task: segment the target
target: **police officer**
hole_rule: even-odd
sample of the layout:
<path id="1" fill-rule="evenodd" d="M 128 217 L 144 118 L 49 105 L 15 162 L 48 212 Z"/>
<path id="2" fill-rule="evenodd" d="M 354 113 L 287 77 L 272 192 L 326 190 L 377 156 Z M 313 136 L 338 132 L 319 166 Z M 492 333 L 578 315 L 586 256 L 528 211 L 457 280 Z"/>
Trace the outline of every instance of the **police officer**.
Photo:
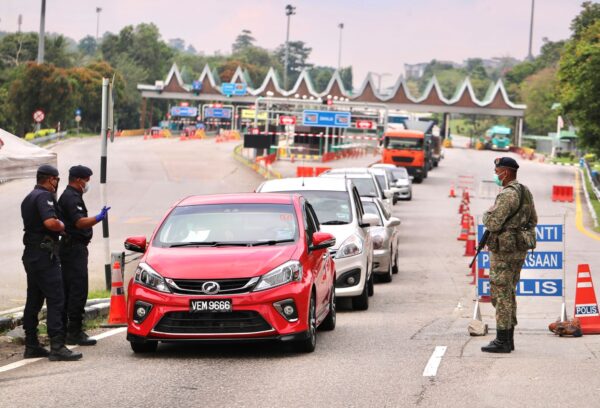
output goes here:
<path id="1" fill-rule="evenodd" d="M 26 196 L 21 205 L 21 211 L 24 227 L 23 242 L 25 247 L 22 259 L 27 276 L 27 298 L 23 318 L 23 326 L 26 333 L 24 358 L 47 357 L 52 361 L 71 361 L 80 359 L 83 354 L 72 351 L 65 347 L 64 329 L 62 321 L 62 313 L 64 305 L 64 296 L 61 269 L 58 255 L 59 235 L 64 231 L 65 227 L 58 217 L 56 197 L 59 181 L 59 172 L 55 167 L 48 165 L 41 165 L 37 171 L 35 188 Z M 47 306 L 47 325 L 51 348 L 50 352 L 39 344 L 38 337 L 38 316 L 45 299 Z"/>
<path id="2" fill-rule="evenodd" d="M 62 240 L 60 249 L 65 297 L 65 308 L 62 321 L 67 329 L 66 343 L 70 345 L 78 344 L 84 346 L 96 345 L 96 340 L 90 338 L 83 330 L 83 324 L 84 310 L 88 294 L 88 246 L 93 234 L 92 227 L 105 218 L 110 207 L 103 207 L 98 215 L 89 217 L 82 195 L 89 191 L 90 179 L 93 173 L 91 169 L 85 166 L 79 165 L 69 168 L 69 184 L 61 195 L 58 203 L 65 226 L 65 235 Z"/>
<path id="3" fill-rule="evenodd" d="M 518 182 L 516 178 L 519 166 L 515 160 L 509 157 L 503 157 L 495 160 L 495 173 L 494 177 L 496 184 L 503 187 L 497 196 L 494 205 L 483 214 L 483 225 L 491 232 L 487 244 L 490 254 L 490 273 L 491 301 L 496 310 L 496 320 L 497 338 L 482 348 L 482 352 L 503 353 L 510 353 L 514 348 L 514 328 L 517 324 L 517 309 L 515 288 L 520 278 L 520 274 L 528 249 L 527 243 L 523 238 L 522 232 L 534 231 L 538 221 L 532 194 L 526 186 Z"/>

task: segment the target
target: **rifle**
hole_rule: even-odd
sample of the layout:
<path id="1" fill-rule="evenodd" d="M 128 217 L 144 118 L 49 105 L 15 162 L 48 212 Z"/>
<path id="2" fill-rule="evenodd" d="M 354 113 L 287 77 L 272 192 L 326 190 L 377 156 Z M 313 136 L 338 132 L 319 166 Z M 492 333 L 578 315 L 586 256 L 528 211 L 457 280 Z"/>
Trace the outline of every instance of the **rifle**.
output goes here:
<path id="1" fill-rule="evenodd" d="M 478 256 L 485 246 L 486 244 L 490 234 L 489 230 L 485 230 L 478 244 L 474 258 L 470 261 L 469 268 L 472 268 L 473 265 Z"/>

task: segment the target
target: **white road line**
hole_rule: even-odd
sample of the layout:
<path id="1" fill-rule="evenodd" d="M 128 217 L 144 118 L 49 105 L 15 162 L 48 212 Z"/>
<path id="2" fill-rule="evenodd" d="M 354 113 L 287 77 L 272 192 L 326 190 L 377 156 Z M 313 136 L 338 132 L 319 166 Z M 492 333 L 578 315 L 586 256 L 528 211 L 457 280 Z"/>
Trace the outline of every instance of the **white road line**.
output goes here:
<path id="1" fill-rule="evenodd" d="M 9 371 L 41 360 L 45 360 L 45 358 L 35 358 L 31 359 L 24 359 L 8 364 L 4 366 L 0 367 L 0 373 Z M 100 334 L 96 336 L 90 337 L 94 339 L 99 340 L 118 334 L 125 332 L 127 330 L 126 326 L 121 328 L 117 328 Z M 72 349 L 77 348 L 77 346 L 68 348 Z"/>
<path id="2" fill-rule="evenodd" d="M 447 346 L 436 346 L 436 347 L 431 356 L 423 372 L 423 377 L 432 377 L 436 376 L 438 368 L 445 353 L 447 349 Z"/>

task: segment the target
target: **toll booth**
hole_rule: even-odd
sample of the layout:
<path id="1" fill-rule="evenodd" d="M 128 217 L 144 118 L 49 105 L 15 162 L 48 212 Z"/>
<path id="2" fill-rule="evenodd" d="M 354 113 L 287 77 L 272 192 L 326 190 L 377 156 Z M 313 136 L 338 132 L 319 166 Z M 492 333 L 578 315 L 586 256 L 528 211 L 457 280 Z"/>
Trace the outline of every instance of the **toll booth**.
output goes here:
<path id="1" fill-rule="evenodd" d="M 210 132 L 213 131 L 219 132 L 221 129 L 225 130 L 229 130 L 233 129 L 234 119 L 234 109 L 233 105 L 224 105 L 220 103 L 214 103 L 212 104 L 204 104 L 202 107 L 202 118 L 206 131 Z"/>
<path id="2" fill-rule="evenodd" d="M 190 127 L 195 127 L 198 120 L 198 107 L 190 106 L 186 103 L 183 103 L 178 106 L 171 106 L 169 110 L 168 119 L 167 123 L 161 123 L 161 127 L 165 127 L 174 132 L 181 132 Z"/>

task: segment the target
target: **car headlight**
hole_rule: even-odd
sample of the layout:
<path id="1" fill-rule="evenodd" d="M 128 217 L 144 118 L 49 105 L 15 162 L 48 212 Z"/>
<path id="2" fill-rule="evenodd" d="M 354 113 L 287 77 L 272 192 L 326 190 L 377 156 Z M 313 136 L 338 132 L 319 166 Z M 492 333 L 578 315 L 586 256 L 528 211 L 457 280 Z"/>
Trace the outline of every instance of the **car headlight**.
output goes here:
<path id="1" fill-rule="evenodd" d="M 300 281 L 302 277 L 302 265 L 297 261 L 288 261 L 262 276 L 260 280 L 254 289 L 254 291 L 260 291 L 276 287 L 295 281 Z"/>
<path id="2" fill-rule="evenodd" d="M 142 285 L 160 292 L 171 293 L 171 291 L 165 281 L 163 277 L 154 270 L 148 264 L 144 263 L 140 263 L 137 268 L 135 272 L 134 278 L 134 282 L 138 283 Z"/>
<path id="3" fill-rule="evenodd" d="M 380 249 L 383 247 L 384 241 L 385 238 L 383 234 L 379 233 L 376 233 L 372 235 L 373 249 Z"/>
<path id="4" fill-rule="evenodd" d="M 362 239 L 356 235 L 353 234 L 344 241 L 340 247 L 336 254 L 337 259 L 353 256 L 362 253 L 364 244 Z"/>

